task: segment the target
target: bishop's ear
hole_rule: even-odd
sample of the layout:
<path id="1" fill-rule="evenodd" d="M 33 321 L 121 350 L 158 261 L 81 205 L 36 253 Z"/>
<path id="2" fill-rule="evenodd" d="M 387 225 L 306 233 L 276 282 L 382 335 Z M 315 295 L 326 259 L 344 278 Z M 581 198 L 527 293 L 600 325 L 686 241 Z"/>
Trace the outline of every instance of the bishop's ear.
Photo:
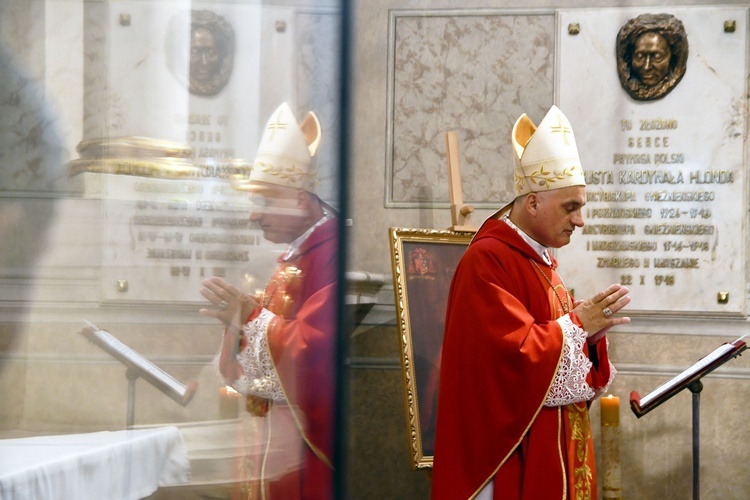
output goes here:
<path id="1" fill-rule="evenodd" d="M 296 195 L 296 207 L 302 210 L 309 211 L 311 203 L 311 195 L 304 190 L 298 188 Z"/>
<path id="2" fill-rule="evenodd" d="M 525 208 L 531 213 L 536 212 L 540 202 L 540 197 L 536 192 L 532 192 L 527 194 L 525 200 Z"/>

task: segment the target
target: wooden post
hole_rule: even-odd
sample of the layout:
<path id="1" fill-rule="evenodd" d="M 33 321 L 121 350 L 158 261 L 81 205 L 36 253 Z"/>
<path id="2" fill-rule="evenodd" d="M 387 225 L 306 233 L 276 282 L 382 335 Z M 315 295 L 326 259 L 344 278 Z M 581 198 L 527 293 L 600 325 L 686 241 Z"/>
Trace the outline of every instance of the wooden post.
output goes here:
<path id="1" fill-rule="evenodd" d="M 475 232 L 476 228 L 471 223 L 471 214 L 474 210 L 474 205 L 463 204 L 463 198 L 457 135 L 454 131 L 448 131 L 446 135 L 447 163 L 448 167 L 452 225 L 450 229 L 459 232 Z"/>

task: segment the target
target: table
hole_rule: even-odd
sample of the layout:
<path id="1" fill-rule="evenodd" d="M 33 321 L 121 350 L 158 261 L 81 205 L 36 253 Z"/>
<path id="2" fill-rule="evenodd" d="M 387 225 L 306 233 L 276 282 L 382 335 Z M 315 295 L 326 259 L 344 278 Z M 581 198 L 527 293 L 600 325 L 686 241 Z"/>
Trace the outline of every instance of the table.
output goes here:
<path id="1" fill-rule="evenodd" d="M 176 426 L 165 426 L 156 428 L 99 432 L 83 434 L 59 435 L 0 440 L 0 497 L 4 500 L 35 500 L 138 499 L 150 495 L 162 486 L 189 482 L 190 467 L 186 449 L 182 436 Z"/>

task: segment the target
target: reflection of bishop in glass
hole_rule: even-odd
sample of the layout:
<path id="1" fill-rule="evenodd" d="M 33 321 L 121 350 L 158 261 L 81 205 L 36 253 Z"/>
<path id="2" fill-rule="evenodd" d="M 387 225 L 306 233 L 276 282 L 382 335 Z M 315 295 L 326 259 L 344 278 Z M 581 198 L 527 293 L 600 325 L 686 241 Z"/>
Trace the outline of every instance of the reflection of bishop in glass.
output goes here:
<path id="1" fill-rule="evenodd" d="M 320 141 L 320 125 L 312 111 L 299 125 L 289 105 L 284 103 L 272 114 L 262 138 L 247 185 L 254 206 L 249 219 L 260 227 L 266 240 L 289 245 L 261 296 L 250 297 L 217 276 L 204 280 L 201 294 L 217 308 L 201 309 L 201 314 L 219 319 L 226 326 L 217 365 L 222 378 L 246 397 L 246 407 L 257 430 L 244 438 L 246 450 L 239 472 L 243 491 L 252 498 L 329 498 L 332 494 L 333 407 L 334 397 L 335 302 L 337 279 L 337 222 L 333 210 L 315 195 L 317 173 L 311 162 Z"/>
<path id="2" fill-rule="evenodd" d="M 524 113 L 513 127 L 515 200 L 484 222 L 463 255 L 454 274 L 447 306 L 438 395 L 432 494 L 433 499 L 553 499 L 596 498 L 596 475 L 588 405 L 608 388 L 616 373 L 608 358 L 606 331 L 613 326 L 630 321 L 616 314 L 631 301 L 626 287 L 613 284 L 589 300 L 575 302 L 557 271 L 557 263 L 549 249 L 567 246 L 575 229 L 583 226 L 582 208 L 585 203 L 585 181 L 571 125 L 561 111 L 553 106 L 537 128 Z"/>

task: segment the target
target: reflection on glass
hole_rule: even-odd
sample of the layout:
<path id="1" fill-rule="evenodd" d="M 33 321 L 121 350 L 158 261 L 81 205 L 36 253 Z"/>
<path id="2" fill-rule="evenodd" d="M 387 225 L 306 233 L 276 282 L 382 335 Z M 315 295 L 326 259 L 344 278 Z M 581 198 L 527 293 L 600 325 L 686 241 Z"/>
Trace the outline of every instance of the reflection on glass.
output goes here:
<path id="1" fill-rule="evenodd" d="M 251 491 L 267 498 L 332 498 L 334 494 L 334 424 L 337 311 L 339 202 L 342 186 L 338 186 L 339 60 L 339 10 L 336 2 L 278 6 L 247 1 L 187 5 L 183 2 L 43 2 L 45 16 L 22 0 L 9 0 L 0 8 L 4 27 L 0 46 L 0 356 L 0 497 L 16 498 L 27 485 L 15 484 L 2 457 L 19 458 L 9 466 L 37 469 L 39 498 L 226 498 Z M 175 387 L 191 387 L 191 398 L 180 405 L 81 334 L 85 318 L 112 334 L 123 345 L 174 378 Z M 74 449 L 86 464 L 48 469 L 40 457 L 54 450 Z M 219 286 L 234 294 L 206 299 L 200 293 L 220 293 Z M 107 481 L 79 481 L 84 471 Z"/>
<path id="2" fill-rule="evenodd" d="M 317 170 L 312 162 L 321 139 L 321 128 L 316 115 L 311 111 L 299 125 L 288 103 L 283 103 L 272 115 L 267 123 L 249 179 L 236 179 L 236 184 L 249 192 L 253 201 L 250 219 L 259 226 L 266 240 L 287 245 L 263 291 L 253 297 L 220 277 L 204 279 L 201 294 L 214 306 L 200 310 L 202 315 L 217 318 L 225 327 L 220 354 L 216 361 L 218 371 L 226 383 L 245 396 L 247 414 L 244 420 L 243 445 L 240 455 L 239 480 L 241 491 L 251 497 L 266 496 L 270 498 L 327 498 L 332 496 L 334 375 L 336 338 L 337 224 L 335 211 L 316 196 Z"/>
<path id="3" fill-rule="evenodd" d="M 223 18 L 210 11 L 202 10 L 193 12 L 191 25 L 190 62 L 190 92 L 201 95 L 214 95 L 224 88 L 229 79 L 233 65 L 234 47 L 234 33 L 230 24 Z"/>

